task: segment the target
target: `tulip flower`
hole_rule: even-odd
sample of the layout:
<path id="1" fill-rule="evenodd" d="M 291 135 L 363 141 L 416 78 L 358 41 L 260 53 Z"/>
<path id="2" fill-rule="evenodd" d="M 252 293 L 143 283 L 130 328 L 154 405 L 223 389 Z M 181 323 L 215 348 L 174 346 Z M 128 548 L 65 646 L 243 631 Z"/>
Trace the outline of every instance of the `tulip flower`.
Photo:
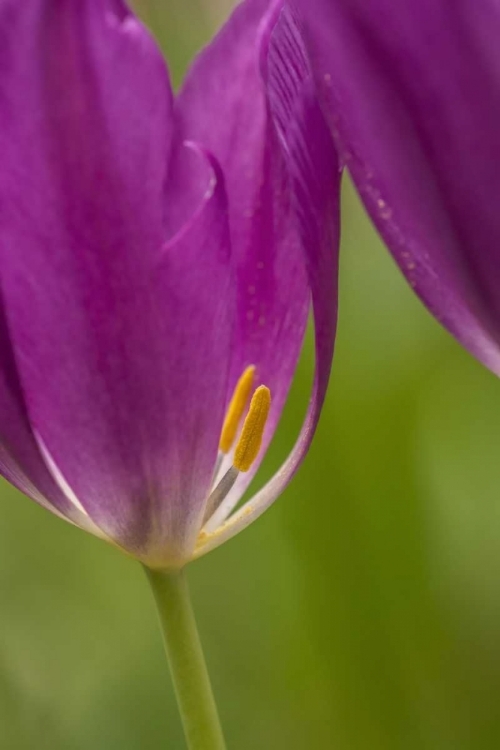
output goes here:
<path id="1" fill-rule="evenodd" d="M 13 485 L 55 514 L 121 548 L 145 564 L 157 599 L 191 748 L 223 746 L 183 580 L 175 571 L 240 531 L 272 504 L 297 469 L 311 441 L 327 386 L 335 333 L 338 230 L 338 169 L 336 153 L 316 99 L 313 78 L 298 29 L 280 1 L 249 0 L 239 7 L 211 45 L 198 56 L 178 96 L 173 95 L 167 70 L 154 41 L 121 0 L 0 0 L 0 329 L 2 357 L 0 372 L 0 471 Z M 242 509 L 232 512 L 251 481 L 277 426 L 296 367 L 311 305 L 316 329 L 316 375 L 309 409 L 295 448 L 277 474 Z"/>
<path id="2" fill-rule="evenodd" d="M 500 6 L 493 0 L 422 0 L 418 2 L 382 0 L 292 0 L 311 54 L 338 149 L 378 230 L 411 285 L 430 311 L 469 351 L 494 372 L 500 375 L 500 224 L 497 202 L 500 192 L 500 140 L 497 133 L 500 120 L 500 72 L 498 52 L 500 29 Z"/>
<path id="3" fill-rule="evenodd" d="M 320 381 L 305 428 L 308 442 L 316 422 L 330 364 L 335 318 L 335 209 L 337 172 L 331 147 L 324 161 L 317 138 L 326 140 L 322 121 L 300 111 L 291 125 L 287 152 L 278 142 L 287 137 L 273 121 L 270 83 L 266 92 L 262 72 L 278 10 L 262 1 L 242 5 L 214 42 L 198 57 L 179 95 L 174 98 L 163 59 L 149 35 L 122 3 L 115 0 L 32 0 L 0 4 L 0 31 L 3 51 L 0 73 L 0 139 L 3 161 L 0 176 L 0 253 L 2 361 L 0 394 L 2 474 L 26 494 L 69 521 L 111 541 L 152 567 L 179 566 L 240 529 L 274 500 L 305 453 L 303 436 L 285 468 L 227 527 L 225 521 L 251 480 L 276 428 L 298 360 L 312 293 L 316 305 Z M 233 463 L 252 390 L 262 382 L 271 409 L 256 429 L 253 462 Z M 298 175 L 297 152 L 302 146 L 311 162 Z M 209 517 L 209 533 L 199 534 Z M 305 141 L 310 134 L 316 154 Z"/>

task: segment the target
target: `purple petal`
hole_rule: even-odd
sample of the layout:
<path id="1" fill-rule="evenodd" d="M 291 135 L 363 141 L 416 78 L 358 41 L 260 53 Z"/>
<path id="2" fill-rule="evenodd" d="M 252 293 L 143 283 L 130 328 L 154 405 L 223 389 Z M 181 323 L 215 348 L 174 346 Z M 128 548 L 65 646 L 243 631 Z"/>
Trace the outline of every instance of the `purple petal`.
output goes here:
<path id="1" fill-rule="evenodd" d="M 326 99 L 337 141 L 363 200 L 381 234 L 413 288 L 437 318 L 479 359 L 500 375 L 500 222 L 497 203 L 500 192 L 500 140 L 497 133 L 500 120 L 500 5 L 494 0 L 480 2 L 435 0 L 396 3 L 391 0 L 293 0 L 303 18 L 319 76 L 326 90 Z"/>
<path id="2" fill-rule="evenodd" d="M 31 422 L 47 454 L 94 521 L 121 545 L 149 559 L 185 553 L 210 480 L 227 384 L 227 355 L 230 338 L 229 262 L 225 196 L 222 180 L 213 178 L 211 191 L 190 224 L 165 247 L 163 194 L 172 133 L 172 94 L 162 59 L 150 37 L 120 2 L 99 0 L 36 1 L 3 3 L 0 9 L 0 145 L 3 161 L 0 175 L 1 283 L 9 331 Z"/>
<path id="3" fill-rule="evenodd" d="M 248 0 L 238 7 L 220 33 L 195 61 L 176 103 L 177 136 L 180 140 L 191 138 L 206 145 L 216 156 L 222 167 L 227 183 L 233 256 L 235 260 L 238 300 L 236 327 L 227 400 L 231 395 L 236 382 L 248 364 L 255 364 L 257 383 L 265 383 L 272 392 L 272 405 L 260 456 L 264 454 L 281 414 L 300 352 L 310 303 L 310 297 L 303 249 L 292 222 L 291 195 L 284 162 L 269 114 L 260 68 L 261 55 L 278 3 L 265 0 Z M 250 471 L 239 479 L 233 491 L 234 498 L 240 495 L 258 468 L 260 457 Z"/>
<path id="4" fill-rule="evenodd" d="M 270 109 L 281 146 L 281 150 L 292 185 L 292 206 L 296 229 L 303 249 L 313 304 L 315 328 L 316 361 L 313 391 L 305 421 L 295 447 L 285 463 L 268 484 L 216 531 L 204 536 L 195 556 L 202 555 L 238 533 L 265 511 L 285 488 L 305 456 L 314 434 L 326 393 L 333 354 L 337 313 L 337 280 L 339 229 L 339 166 L 336 152 L 316 96 L 312 75 L 294 16 L 287 7 L 279 14 L 279 5 L 270 20 L 262 50 Z"/>
<path id="5" fill-rule="evenodd" d="M 85 513 L 67 498 L 54 481 L 47 468 L 41 455 L 27 415 L 26 408 L 3 312 L 0 310 L 0 349 L 2 356 L 0 371 L 0 473 L 12 484 L 25 494 L 52 512 L 88 530 L 99 533 Z"/>

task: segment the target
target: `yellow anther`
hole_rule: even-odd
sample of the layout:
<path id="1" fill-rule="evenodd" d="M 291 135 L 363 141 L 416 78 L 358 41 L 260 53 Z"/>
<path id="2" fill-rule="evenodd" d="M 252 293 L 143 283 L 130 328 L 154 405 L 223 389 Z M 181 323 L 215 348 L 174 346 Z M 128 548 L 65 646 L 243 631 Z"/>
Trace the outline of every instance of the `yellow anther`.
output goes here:
<path id="1" fill-rule="evenodd" d="M 260 449 L 264 430 L 267 420 L 271 403 L 271 396 L 269 388 L 261 384 L 256 390 L 253 395 L 250 405 L 238 443 L 236 447 L 233 464 L 236 469 L 241 472 L 245 472 L 249 470 L 256 458 Z"/>
<path id="2" fill-rule="evenodd" d="M 247 367 L 239 379 L 234 390 L 232 398 L 230 402 L 222 430 L 219 446 L 220 450 L 224 453 L 228 453 L 234 442 L 238 430 L 239 424 L 245 410 L 253 385 L 255 371 L 255 367 L 252 365 Z"/>

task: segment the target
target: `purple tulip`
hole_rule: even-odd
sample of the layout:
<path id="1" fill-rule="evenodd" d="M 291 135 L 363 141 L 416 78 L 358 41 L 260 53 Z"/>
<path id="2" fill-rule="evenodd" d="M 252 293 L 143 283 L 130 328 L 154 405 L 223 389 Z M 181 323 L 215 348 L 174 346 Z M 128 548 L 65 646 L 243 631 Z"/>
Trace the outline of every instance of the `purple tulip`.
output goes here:
<path id="1" fill-rule="evenodd" d="M 432 312 L 464 346 L 493 371 L 500 375 L 500 168 L 500 56 L 500 3 L 492 0 L 292 0 L 301 19 L 324 93 L 326 106 L 341 157 L 349 169 L 367 209 L 410 284 Z"/>
<path id="2" fill-rule="evenodd" d="M 12 484 L 55 514 L 111 542 L 152 567 L 178 567 L 228 539 L 262 513 L 282 491 L 303 458 L 313 434 L 325 394 L 335 337 L 338 228 L 338 163 L 318 104 L 307 58 L 294 19 L 275 1 L 249 0 L 239 7 L 211 45 L 198 56 L 178 97 L 173 94 L 165 66 L 152 38 L 120 0 L 0 0 L 0 344 L 0 471 Z M 240 511 L 232 512 L 254 475 L 277 426 L 299 355 L 312 300 L 316 333 L 316 378 L 309 408 L 298 442 L 282 468 Z"/>

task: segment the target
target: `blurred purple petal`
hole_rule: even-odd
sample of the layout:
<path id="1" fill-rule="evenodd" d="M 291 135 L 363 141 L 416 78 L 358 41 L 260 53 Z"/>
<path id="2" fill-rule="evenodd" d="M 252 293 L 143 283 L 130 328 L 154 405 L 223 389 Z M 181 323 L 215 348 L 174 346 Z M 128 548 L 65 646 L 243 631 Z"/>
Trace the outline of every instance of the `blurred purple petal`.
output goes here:
<path id="1" fill-rule="evenodd" d="M 500 193 L 500 141 L 497 130 L 500 119 L 500 5 L 494 0 L 480 2 L 433 0 L 394 3 L 390 0 L 336 0 L 293 0 L 303 19 L 309 44 L 326 97 L 328 111 L 340 150 L 369 212 L 412 287 L 438 319 L 479 359 L 500 375 L 500 222 L 497 204 Z"/>

